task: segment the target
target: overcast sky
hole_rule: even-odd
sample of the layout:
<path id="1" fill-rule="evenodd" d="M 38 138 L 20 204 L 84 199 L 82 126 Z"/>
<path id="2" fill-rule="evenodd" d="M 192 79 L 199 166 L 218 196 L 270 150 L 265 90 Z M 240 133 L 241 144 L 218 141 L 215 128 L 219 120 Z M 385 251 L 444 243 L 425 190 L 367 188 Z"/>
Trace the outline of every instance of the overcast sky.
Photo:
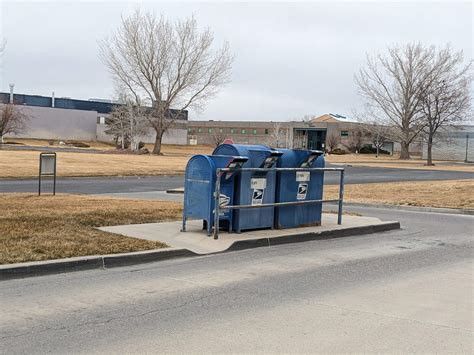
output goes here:
<path id="1" fill-rule="evenodd" d="M 99 58 L 97 40 L 106 37 L 118 26 L 121 14 L 129 14 L 138 4 L 146 9 L 151 9 L 172 19 L 187 17 L 194 14 L 200 27 L 208 26 L 214 31 L 217 44 L 228 40 L 235 56 L 232 80 L 207 106 L 202 113 L 191 112 L 190 119 L 238 120 L 261 121 L 298 119 L 307 114 L 318 115 L 329 112 L 349 115 L 360 104 L 353 79 L 354 74 L 364 62 L 366 53 L 383 52 L 388 45 L 417 41 L 427 44 L 444 45 L 449 41 L 454 49 L 464 51 L 466 58 L 472 58 L 473 36 L 473 11 L 471 2 L 419 2 L 276 2 L 247 3 L 227 2 L 97 2 L 85 1 L 41 2 L 0 1 L 0 37 L 7 38 L 7 46 L 1 64 L 0 91 L 9 91 L 9 83 L 15 83 L 15 92 L 50 96 L 54 90 L 57 97 L 88 98 L 112 98 L 113 88 L 109 75 Z"/>

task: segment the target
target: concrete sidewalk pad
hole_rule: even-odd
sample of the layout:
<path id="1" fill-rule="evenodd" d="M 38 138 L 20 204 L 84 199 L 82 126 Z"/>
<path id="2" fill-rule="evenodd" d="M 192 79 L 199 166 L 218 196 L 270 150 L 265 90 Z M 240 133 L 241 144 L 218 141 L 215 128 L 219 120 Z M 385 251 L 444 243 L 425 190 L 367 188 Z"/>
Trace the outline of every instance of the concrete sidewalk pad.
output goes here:
<path id="1" fill-rule="evenodd" d="M 164 242 L 171 247 L 169 248 L 128 253 L 75 257 L 71 258 L 12 264 L 0 265 L 0 281 L 5 280 L 70 272 L 97 269 L 105 269 L 161 261 L 165 260 L 260 247 L 266 247 L 275 245 L 362 235 L 387 231 L 400 228 L 400 223 L 392 221 L 382 221 L 378 218 L 343 215 L 343 225 L 337 225 L 337 214 L 323 213 L 322 226 L 280 230 L 263 230 L 251 231 L 240 234 L 221 232 L 218 240 L 208 237 L 202 229 L 202 221 L 189 221 L 187 225 L 187 232 L 180 232 L 181 221 L 104 227 L 98 229 L 133 237 Z"/>
<path id="2" fill-rule="evenodd" d="M 399 222 L 389 221 L 382 221 L 376 218 L 343 215 L 343 225 L 337 225 L 337 214 L 323 213 L 322 226 L 277 230 L 258 230 L 236 233 L 220 232 L 218 241 L 208 236 L 202 228 L 202 221 L 187 221 L 187 232 L 181 232 L 181 221 L 115 226 L 98 228 L 105 231 L 132 237 L 155 241 L 160 241 L 174 248 L 186 249 L 198 254 L 206 254 L 234 250 L 296 242 L 301 242 L 310 240 L 334 238 L 354 235 L 367 234 L 400 228 Z"/>

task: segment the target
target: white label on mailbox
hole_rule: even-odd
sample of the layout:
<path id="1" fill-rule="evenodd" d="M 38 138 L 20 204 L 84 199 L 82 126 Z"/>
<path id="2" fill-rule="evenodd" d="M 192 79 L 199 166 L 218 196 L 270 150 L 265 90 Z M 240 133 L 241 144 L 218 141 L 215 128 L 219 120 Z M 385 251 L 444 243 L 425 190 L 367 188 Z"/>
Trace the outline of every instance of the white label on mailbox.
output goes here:
<path id="1" fill-rule="evenodd" d="M 301 181 L 305 182 L 306 181 L 310 181 L 310 172 L 308 171 L 297 171 L 296 174 L 296 181 L 300 182 Z"/>
<path id="2" fill-rule="evenodd" d="M 307 195 L 308 188 L 308 184 L 306 183 L 300 183 L 298 187 L 297 198 L 297 200 L 305 200 Z"/>
<path id="3" fill-rule="evenodd" d="M 252 193 L 252 200 L 251 204 L 254 205 L 261 205 L 263 201 L 264 191 L 264 189 L 254 189 Z"/>
<path id="4" fill-rule="evenodd" d="M 266 187 L 266 179 L 264 178 L 252 178 L 250 184 L 251 189 L 265 189 Z"/>

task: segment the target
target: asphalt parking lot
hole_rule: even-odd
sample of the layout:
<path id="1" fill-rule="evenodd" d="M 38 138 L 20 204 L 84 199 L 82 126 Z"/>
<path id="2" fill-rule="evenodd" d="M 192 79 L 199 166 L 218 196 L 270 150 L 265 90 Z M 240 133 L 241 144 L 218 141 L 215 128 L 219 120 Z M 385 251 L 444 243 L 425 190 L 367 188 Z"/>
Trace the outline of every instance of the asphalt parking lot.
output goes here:
<path id="1" fill-rule="evenodd" d="M 57 192 L 66 193 L 92 194 L 125 193 L 162 191 L 183 186 L 184 176 L 155 176 L 151 177 L 101 177 L 79 178 L 58 178 L 57 185 Z M 386 168 L 360 167 L 346 167 L 346 175 L 345 184 L 352 184 L 375 183 L 387 182 L 441 180 L 474 179 L 474 173 L 468 172 L 446 171 Z M 0 192 L 36 192 L 38 188 L 38 183 L 37 179 L 0 179 Z M 326 173 L 325 180 L 325 184 L 338 184 L 340 174 L 332 172 L 333 173 Z M 48 182 L 44 180 L 46 192 Z"/>

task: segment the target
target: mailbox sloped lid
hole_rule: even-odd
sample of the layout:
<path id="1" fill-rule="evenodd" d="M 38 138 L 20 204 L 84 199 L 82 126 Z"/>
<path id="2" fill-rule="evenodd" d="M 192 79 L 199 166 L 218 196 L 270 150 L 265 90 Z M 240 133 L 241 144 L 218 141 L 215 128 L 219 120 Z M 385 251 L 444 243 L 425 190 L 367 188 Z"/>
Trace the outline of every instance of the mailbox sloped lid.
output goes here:
<path id="1" fill-rule="evenodd" d="M 250 159 L 242 166 L 248 168 L 259 168 L 266 158 L 272 153 L 272 149 L 266 146 L 262 145 L 254 145 L 232 144 L 223 144 L 214 149 L 213 155 L 225 155 L 242 156 L 247 157 Z"/>
<path id="2" fill-rule="evenodd" d="M 186 179 L 194 179 L 199 180 L 210 181 L 211 177 L 215 170 L 215 166 L 213 161 L 206 155 L 196 155 L 191 157 L 187 164 L 186 169 Z"/>

